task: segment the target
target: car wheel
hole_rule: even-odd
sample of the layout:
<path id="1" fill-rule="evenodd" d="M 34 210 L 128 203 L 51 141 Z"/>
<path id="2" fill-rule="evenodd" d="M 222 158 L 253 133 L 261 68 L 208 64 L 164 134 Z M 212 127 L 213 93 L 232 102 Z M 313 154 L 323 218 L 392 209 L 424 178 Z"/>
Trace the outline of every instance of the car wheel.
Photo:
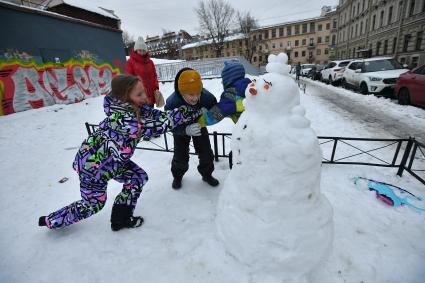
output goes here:
<path id="1" fill-rule="evenodd" d="M 368 94 L 368 88 L 366 83 L 362 82 L 360 85 L 360 93 L 365 95 Z"/>
<path id="2" fill-rule="evenodd" d="M 332 77 L 333 76 L 329 75 L 328 81 L 331 85 L 332 83 Z"/>
<path id="3" fill-rule="evenodd" d="M 409 92 L 407 88 L 403 88 L 399 91 L 398 96 L 398 103 L 401 105 L 409 105 L 410 103 L 410 96 Z"/>
<path id="4" fill-rule="evenodd" d="M 344 77 L 341 81 L 341 84 L 343 88 L 348 89 L 349 88 L 347 83 Z"/>

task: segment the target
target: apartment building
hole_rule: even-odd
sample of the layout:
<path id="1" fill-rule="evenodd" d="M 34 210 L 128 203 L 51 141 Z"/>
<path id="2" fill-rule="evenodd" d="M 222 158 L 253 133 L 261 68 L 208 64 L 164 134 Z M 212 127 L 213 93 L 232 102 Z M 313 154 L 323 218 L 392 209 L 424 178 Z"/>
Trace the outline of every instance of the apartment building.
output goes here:
<path id="1" fill-rule="evenodd" d="M 161 36 L 158 35 L 149 37 L 148 35 L 145 40 L 147 46 L 151 56 L 156 58 L 169 59 L 182 59 L 183 55 L 181 47 L 187 43 L 192 41 L 192 36 L 184 30 L 180 30 L 179 32 L 166 32 Z"/>
<path id="2" fill-rule="evenodd" d="M 377 56 L 394 56 L 402 63 L 409 65 L 412 67 L 425 63 L 425 41 L 423 40 L 425 25 L 425 0 L 340 0 L 336 13 L 338 17 L 339 24 L 337 42 L 337 58 L 342 59 Z"/>
<path id="3" fill-rule="evenodd" d="M 211 39 L 201 39 L 197 42 L 195 42 L 182 46 L 183 58 L 186 60 L 194 60 L 208 58 L 213 58 L 217 57 L 216 50 L 215 50 Z M 247 49 L 247 42 L 246 38 L 244 34 L 238 33 L 239 34 L 230 35 L 224 39 L 224 46 L 221 52 L 221 57 L 245 56 Z"/>
<path id="4" fill-rule="evenodd" d="M 336 35 L 331 36 L 332 30 L 336 30 L 336 22 L 332 22 L 331 16 L 326 15 L 319 17 L 312 18 L 296 21 L 283 23 L 271 26 L 261 27 L 253 31 L 250 38 L 256 43 L 252 63 L 259 66 L 266 65 L 268 54 L 277 54 L 282 52 L 287 53 L 291 64 L 302 63 L 312 63 L 323 64 L 328 62 L 330 58 L 330 50 L 333 49 L 332 44 L 336 45 Z"/>

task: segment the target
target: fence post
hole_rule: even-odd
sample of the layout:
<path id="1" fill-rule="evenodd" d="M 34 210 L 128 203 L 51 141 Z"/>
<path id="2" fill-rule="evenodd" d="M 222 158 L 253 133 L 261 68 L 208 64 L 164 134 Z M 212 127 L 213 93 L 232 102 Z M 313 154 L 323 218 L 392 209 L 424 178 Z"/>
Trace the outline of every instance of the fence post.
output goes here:
<path id="1" fill-rule="evenodd" d="M 409 139 L 400 164 L 399 167 L 399 171 L 398 169 L 397 175 L 401 177 L 405 168 L 406 163 L 410 154 L 411 149 L 414 142 L 414 138 L 410 137 L 409 138 Z"/>
<path id="2" fill-rule="evenodd" d="M 169 151 L 167 137 L 167 133 L 162 134 L 164 135 L 164 139 L 166 151 Z"/>
<path id="3" fill-rule="evenodd" d="M 332 163 L 334 162 L 334 158 L 337 144 L 338 139 L 336 138 L 335 137 L 334 142 L 332 153 L 330 162 Z"/>
<path id="4" fill-rule="evenodd" d="M 215 130 L 213 133 L 214 150 L 214 157 L 216 162 L 219 161 L 218 156 L 218 146 L 217 133 Z"/>
<path id="5" fill-rule="evenodd" d="M 88 122 L 85 122 L 86 129 L 89 136 L 91 134 L 91 130 Z"/>

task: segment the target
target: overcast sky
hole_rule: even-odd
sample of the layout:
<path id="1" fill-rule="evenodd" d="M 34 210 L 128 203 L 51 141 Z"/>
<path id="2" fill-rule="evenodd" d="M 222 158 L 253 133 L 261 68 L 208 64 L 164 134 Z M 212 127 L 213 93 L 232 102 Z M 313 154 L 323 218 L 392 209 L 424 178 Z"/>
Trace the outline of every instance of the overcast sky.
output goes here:
<path id="1" fill-rule="evenodd" d="M 140 36 L 145 36 L 163 35 L 163 30 L 170 31 L 177 31 L 181 29 L 185 30 L 191 34 L 199 33 L 199 22 L 194 9 L 198 6 L 199 0 L 118 0 L 91 0 L 90 2 L 102 7 L 114 10 L 117 15 L 121 20 L 122 24 L 122 29 L 127 31 L 135 37 Z M 249 12 L 257 19 L 260 25 L 289 21 L 312 17 L 319 16 L 321 7 L 325 5 L 334 6 L 338 4 L 338 0 L 260 0 L 256 1 L 248 0 L 234 0 L 229 2 L 236 11 Z"/>

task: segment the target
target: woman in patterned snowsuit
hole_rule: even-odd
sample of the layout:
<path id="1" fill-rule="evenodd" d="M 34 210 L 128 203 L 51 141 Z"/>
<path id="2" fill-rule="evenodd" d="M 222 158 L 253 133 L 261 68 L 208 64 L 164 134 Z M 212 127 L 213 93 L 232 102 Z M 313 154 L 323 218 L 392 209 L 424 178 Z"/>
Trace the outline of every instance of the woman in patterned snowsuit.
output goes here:
<path id="1" fill-rule="evenodd" d="M 100 123 L 99 128 L 84 140 L 75 158 L 73 165 L 74 170 L 79 174 L 82 199 L 39 219 L 39 225 L 54 229 L 64 227 L 93 215 L 105 206 L 107 182 L 112 179 L 124 184 L 121 192 L 115 199 L 111 216 L 111 227 L 114 231 L 124 228 L 139 227 L 143 222 L 143 218 L 133 216 L 133 212 L 143 187 L 148 179 L 147 173 L 130 159 L 134 152 L 136 146 L 142 137 L 163 133 L 179 125 L 192 122 L 201 115 L 202 110 L 194 111 L 184 106 L 165 112 L 147 106 L 147 98 L 142 82 L 136 77 L 128 75 L 117 75 L 111 82 L 112 92 L 104 97 L 104 109 L 107 117 Z"/>

